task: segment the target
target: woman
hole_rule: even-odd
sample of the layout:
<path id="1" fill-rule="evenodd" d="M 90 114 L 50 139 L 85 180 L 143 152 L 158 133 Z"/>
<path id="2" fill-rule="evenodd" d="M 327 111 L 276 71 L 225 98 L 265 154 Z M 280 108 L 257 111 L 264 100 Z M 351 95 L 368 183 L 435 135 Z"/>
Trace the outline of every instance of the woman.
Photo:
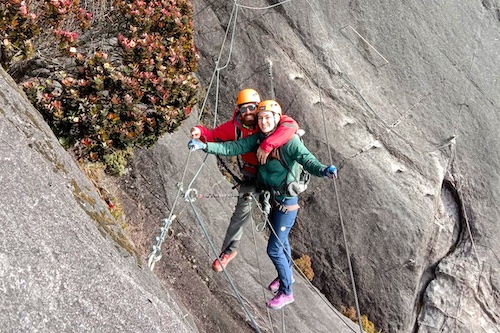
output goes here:
<path id="1" fill-rule="evenodd" d="M 245 227 L 253 221 L 252 214 L 254 203 L 250 195 L 256 195 L 256 181 L 259 159 L 263 157 L 262 164 L 267 156 L 273 149 L 286 143 L 298 131 L 298 125 L 291 117 L 283 116 L 273 134 L 268 136 L 262 142 L 257 152 L 253 151 L 240 155 L 239 164 L 242 177 L 239 181 L 237 203 L 226 232 L 219 257 L 213 261 L 212 267 L 213 271 L 221 272 L 237 256 L 240 242 Z M 256 90 L 247 88 L 240 91 L 236 99 L 236 107 L 232 119 L 210 130 L 204 126 L 198 125 L 191 129 L 191 138 L 206 142 L 218 142 L 235 141 L 260 132 L 257 122 L 257 108 L 262 99 Z M 258 157 L 259 150 L 266 156 Z"/>
<path id="2" fill-rule="evenodd" d="M 269 156 L 265 164 L 259 166 L 257 176 L 258 182 L 274 196 L 273 207 L 270 220 L 274 230 L 271 234 L 268 243 L 267 252 L 277 271 L 278 277 L 267 288 L 272 291 L 277 291 L 276 295 L 265 304 L 270 308 L 279 309 L 294 301 L 292 286 L 293 279 L 291 270 L 292 262 L 288 235 L 295 221 L 299 206 L 297 193 L 287 191 L 288 185 L 300 177 L 297 162 L 313 175 L 320 177 L 336 178 L 337 172 L 336 167 L 332 165 L 328 166 L 322 164 L 316 158 L 303 144 L 299 137 L 295 136 L 279 149 L 274 150 Z M 218 155 L 232 156 L 256 150 L 259 146 L 260 142 L 275 131 L 282 113 L 280 104 L 273 100 L 266 100 L 258 104 L 258 125 L 262 132 L 234 142 L 212 143 L 204 143 L 192 139 L 188 144 L 188 148 L 195 150 L 203 149 L 207 153 Z"/>

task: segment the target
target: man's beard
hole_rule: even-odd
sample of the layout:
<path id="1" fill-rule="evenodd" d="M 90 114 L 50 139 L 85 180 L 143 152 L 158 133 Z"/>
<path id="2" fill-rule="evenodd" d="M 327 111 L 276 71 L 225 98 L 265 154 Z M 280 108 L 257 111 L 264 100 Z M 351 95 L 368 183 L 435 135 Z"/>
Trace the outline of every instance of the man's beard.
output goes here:
<path id="1" fill-rule="evenodd" d="M 254 127 L 256 124 L 255 117 L 248 117 L 248 118 L 244 116 L 240 116 L 240 120 L 243 125 L 250 127 Z"/>

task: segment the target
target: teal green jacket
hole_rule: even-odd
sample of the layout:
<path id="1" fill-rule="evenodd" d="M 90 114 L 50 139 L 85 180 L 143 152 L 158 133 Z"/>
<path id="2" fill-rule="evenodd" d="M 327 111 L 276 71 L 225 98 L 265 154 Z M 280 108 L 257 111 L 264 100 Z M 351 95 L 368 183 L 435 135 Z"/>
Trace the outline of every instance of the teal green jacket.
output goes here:
<path id="1" fill-rule="evenodd" d="M 264 165 L 259 165 L 257 176 L 258 182 L 281 192 L 289 183 L 299 178 L 300 169 L 297 164 L 299 163 L 312 175 L 319 177 L 323 177 L 320 172 L 328 166 L 321 164 L 314 155 L 307 149 L 298 136 L 294 136 L 278 151 L 283 152 L 282 160 L 285 157 L 290 173 L 286 168 L 278 159 L 273 159 L 269 157 L 267 161 Z M 231 141 L 218 143 L 208 142 L 205 151 L 210 154 L 229 156 L 234 156 L 257 150 L 264 134 L 259 133 L 236 141 Z M 285 195 L 280 195 L 275 199 L 280 200 L 286 197 Z"/>

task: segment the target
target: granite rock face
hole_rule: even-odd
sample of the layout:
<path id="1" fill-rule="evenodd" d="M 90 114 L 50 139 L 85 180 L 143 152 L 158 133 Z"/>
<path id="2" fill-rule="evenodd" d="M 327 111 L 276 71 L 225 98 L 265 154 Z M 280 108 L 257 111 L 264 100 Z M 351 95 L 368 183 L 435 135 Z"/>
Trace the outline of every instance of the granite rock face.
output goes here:
<path id="1" fill-rule="evenodd" d="M 260 91 L 263 98 L 275 98 L 306 132 L 305 144 L 321 161 L 339 166 L 339 179 L 334 182 L 315 178 L 300 199 L 301 209 L 290 238 L 294 256 L 310 255 L 315 276 L 312 287 L 298 275 L 294 287 L 296 302 L 286 307 L 286 332 L 351 332 L 357 328 L 328 304 L 318 290 L 337 308 L 356 304 L 346 255 L 348 251 L 361 312 L 385 332 L 483 332 L 500 333 L 499 203 L 500 131 L 500 5 L 493 1 L 334 1 L 290 1 L 274 5 L 258 0 L 243 3 L 195 0 L 196 42 L 201 58 L 197 75 L 206 88 L 200 104 L 204 124 L 219 124 L 232 116 L 236 92 L 250 86 Z M 223 275 L 210 271 L 210 265 L 221 244 L 235 201 L 235 191 L 220 172 L 215 157 L 186 151 L 189 127 L 196 123 L 195 112 L 178 132 L 167 135 L 150 149 L 138 151 L 125 177 L 118 181 L 130 224 L 137 233 L 132 236 L 142 251 L 137 258 L 115 242 L 121 230 L 105 228 L 107 212 L 89 183 L 7 78 L 1 82 L 1 182 L 3 189 L 0 236 L 0 286 L 7 296 L 1 302 L 0 320 L 11 331 L 69 331 L 191 332 L 195 325 L 183 323 L 183 302 L 201 332 L 250 332 L 255 331 Z M 265 252 L 266 235 L 247 228 L 236 260 L 227 268 L 230 277 L 261 331 L 281 328 L 281 312 L 266 313 L 264 288 L 276 273 Z M 158 281 L 137 266 L 160 231 L 160 220 L 173 213 L 177 216 L 162 248 L 163 257 L 156 265 L 155 274 L 182 299 L 174 305 Z M 185 201 L 184 193 L 196 194 L 196 202 Z"/>
<path id="2" fill-rule="evenodd" d="M 292 1 L 273 6 L 263 0 L 237 4 L 195 0 L 197 41 L 201 57 L 198 76 L 209 88 L 203 113 L 222 122 L 232 115 L 236 93 L 243 88 L 252 87 L 260 91 L 264 98 L 275 98 L 280 102 L 285 113 L 295 118 L 306 131 L 305 143 L 325 164 L 330 160 L 339 167 L 338 198 L 333 184 L 316 179 L 301 199 L 302 208 L 292 234 L 292 245 L 297 256 L 303 253 L 311 256 L 315 273 L 314 283 L 336 307 L 355 305 L 343 237 L 345 231 L 361 309 L 385 332 L 500 332 L 499 258 L 500 243 L 498 239 L 500 208 L 499 173 L 500 153 L 497 148 L 500 138 L 500 33 L 499 4 L 492 1 L 449 1 L 442 3 L 431 1 Z M 343 229 L 336 200 L 342 212 Z"/>
<path id="3" fill-rule="evenodd" d="M 0 184 L 1 188 L 0 229 L 0 331 L 5 333 L 24 332 L 198 332 L 192 319 L 147 267 L 121 229 L 113 224 L 113 218 L 91 182 L 78 167 L 71 157 L 61 146 L 38 112 L 30 105 L 25 96 L 6 73 L 0 68 Z"/>

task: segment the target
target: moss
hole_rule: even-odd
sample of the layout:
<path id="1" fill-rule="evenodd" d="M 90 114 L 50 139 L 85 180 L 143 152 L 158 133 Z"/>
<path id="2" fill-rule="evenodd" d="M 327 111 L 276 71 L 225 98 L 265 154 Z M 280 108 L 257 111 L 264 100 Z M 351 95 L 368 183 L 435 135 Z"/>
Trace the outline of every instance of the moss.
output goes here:
<path id="1" fill-rule="evenodd" d="M 86 203 L 92 207 L 93 208 L 96 203 L 96 199 L 89 196 L 81 190 L 81 189 L 76 181 L 77 180 L 71 179 L 71 183 L 73 187 L 73 194 L 75 198 L 80 205 L 80 206 L 86 210 L 88 210 L 84 208 L 89 207 L 84 204 Z"/>
<path id="2" fill-rule="evenodd" d="M 96 202 L 96 199 L 92 198 L 82 191 L 75 180 L 70 180 L 73 187 L 73 195 L 80 206 L 91 219 L 95 221 L 101 234 L 105 238 L 110 237 L 116 244 L 117 249 L 123 249 L 136 258 L 137 263 L 139 267 L 142 267 L 142 263 L 140 255 L 134 245 L 130 241 L 128 237 L 123 232 L 121 226 L 117 224 L 116 220 L 109 215 L 108 212 L 102 210 L 98 211 L 95 206 Z"/>
<path id="3" fill-rule="evenodd" d="M 104 156 L 104 162 L 106 165 L 106 169 L 110 174 L 115 175 L 122 175 L 125 170 L 128 161 L 133 155 L 132 147 L 131 149 L 130 147 L 124 150 L 120 150 Z"/>

